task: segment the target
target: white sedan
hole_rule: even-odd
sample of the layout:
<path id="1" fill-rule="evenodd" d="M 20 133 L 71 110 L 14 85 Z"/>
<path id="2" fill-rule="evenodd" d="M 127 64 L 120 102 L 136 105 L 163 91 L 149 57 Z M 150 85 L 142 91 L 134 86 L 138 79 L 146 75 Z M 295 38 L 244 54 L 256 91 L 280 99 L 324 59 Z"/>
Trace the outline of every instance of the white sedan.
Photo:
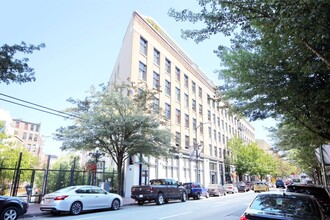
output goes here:
<path id="1" fill-rule="evenodd" d="M 82 211 L 100 209 L 107 209 L 118 210 L 123 204 L 123 200 L 121 196 L 117 194 L 107 192 L 101 188 L 96 186 L 81 185 L 79 186 L 70 186 L 45 195 L 42 200 L 40 206 L 40 211 L 51 211 L 52 213 L 67 212 L 73 215 L 79 215 Z"/>

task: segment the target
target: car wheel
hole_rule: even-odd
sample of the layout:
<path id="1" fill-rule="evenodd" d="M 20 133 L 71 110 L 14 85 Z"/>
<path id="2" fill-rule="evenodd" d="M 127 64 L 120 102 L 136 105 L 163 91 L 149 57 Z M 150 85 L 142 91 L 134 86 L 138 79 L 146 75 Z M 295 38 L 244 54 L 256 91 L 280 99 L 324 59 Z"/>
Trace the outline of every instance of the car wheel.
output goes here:
<path id="1" fill-rule="evenodd" d="M 138 203 L 138 205 L 142 205 L 146 202 L 143 200 L 139 200 Z"/>
<path id="2" fill-rule="evenodd" d="M 82 203 L 78 202 L 74 202 L 71 206 L 70 210 L 70 214 L 75 215 L 77 215 L 81 213 L 82 209 Z"/>
<path id="3" fill-rule="evenodd" d="M 186 193 L 184 192 L 182 192 L 181 196 L 181 200 L 182 202 L 186 202 L 187 198 Z"/>
<path id="4" fill-rule="evenodd" d="M 199 195 L 201 194 L 197 193 L 196 199 L 199 200 L 201 196 Z"/>
<path id="5" fill-rule="evenodd" d="M 156 204 L 158 205 L 162 205 L 164 202 L 164 198 L 162 193 L 159 193 L 156 198 Z"/>
<path id="6" fill-rule="evenodd" d="M 118 210 L 120 207 L 120 203 L 119 199 L 114 199 L 112 202 L 111 206 L 111 210 Z"/>
<path id="7" fill-rule="evenodd" d="M 13 207 L 8 207 L 4 209 L 1 213 L 1 217 L 0 219 L 3 220 L 16 220 L 18 217 L 18 212 L 17 208 Z"/>

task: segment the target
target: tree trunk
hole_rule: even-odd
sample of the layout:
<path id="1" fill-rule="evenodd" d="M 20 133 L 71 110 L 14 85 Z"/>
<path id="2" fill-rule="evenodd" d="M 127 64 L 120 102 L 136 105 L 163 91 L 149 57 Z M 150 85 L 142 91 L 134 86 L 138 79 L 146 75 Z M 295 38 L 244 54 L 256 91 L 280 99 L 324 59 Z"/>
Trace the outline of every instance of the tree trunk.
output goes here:
<path id="1" fill-rule="evenodd" d="M 117 193 L 118 194 L 122 196 L 124 196 L 123 193 L 124 195 L 123 188 L 123 178 L 122 174 L 123 162 L 122 158 L 118 158 L 117 171 L 118 173 L 117 178 L 117 182 L 118 186 Z"/>

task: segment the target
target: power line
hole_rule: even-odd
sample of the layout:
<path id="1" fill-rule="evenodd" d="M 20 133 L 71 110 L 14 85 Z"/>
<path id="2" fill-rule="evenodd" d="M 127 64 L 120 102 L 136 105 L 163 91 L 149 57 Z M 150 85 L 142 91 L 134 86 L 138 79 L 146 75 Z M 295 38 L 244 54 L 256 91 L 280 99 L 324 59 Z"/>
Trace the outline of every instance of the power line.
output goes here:
<path id="1" fill-rule="evenodd" d="M 26 105 L 6 99 L 0 98 L 0 100 L 8 102 L 14 104 L 24 107 L 39 111 L 57 116 L 62 117 L 67 119 L 71 117 L 77 118 L 81 118 L 77 116 L 72 114 L 57 110 L 40 105 L 27 101 L 10 96 L 2 93 L 0 93 L 0 95 L 16 100 L 31 105 L 39 107 L 39 108 L 34 107 Z M 39 109 L 42 108 L 46 109 L 47 110 Z M 52 111 L 54 112 L 51 112 Z"/>

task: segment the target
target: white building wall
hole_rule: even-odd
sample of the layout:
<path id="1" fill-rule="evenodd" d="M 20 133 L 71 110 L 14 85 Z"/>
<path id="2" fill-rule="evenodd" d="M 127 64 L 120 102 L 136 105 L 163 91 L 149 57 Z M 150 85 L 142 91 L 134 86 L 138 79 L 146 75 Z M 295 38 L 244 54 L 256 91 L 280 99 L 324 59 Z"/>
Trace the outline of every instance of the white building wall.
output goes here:
<path id="1" fill-rule="evenodd" d="M 156 160 L 150 160 L 150 166 L 148 171 L 149 179 L 170 177 L 182 182 L 190 182 L 196 180 L 196 162 L 193 160 L 187 160 L 190 156 L 193 149 L 193 140 L 196 139 L 198 144 L 203 142 L 204 148 L 200 155 L 199 170 L 200 182 L 206 186 L 211 182 L 209 164 L 211 160 L 219 163 L 223 162 L 224 152 L 227 152 L 226 146 L 230 138 L 238 136 L 247 141 L 254 141 L 254 128 L 245 120 L 239 119 L 235 116 L 230 116 L 227 110 L 217 108 L 217 104 L 212 102 L 209 98 L 214 96 L 214 85 L 198 67 L 183 51 L 165 32 L 156 22 L 149 18 L 144 17 L 139 14 L 134 12 L 126 32 L 118 58 L 110 79 L 109 83 L 132 82 L 136 84 L 143 82 L 149 88 L 153 88 L 153 71 L 159 73 L 160 91 L 159 97 L 160 103 L 160 108 L 165 109 L 165 103 L 171 104 L 171 119 L 169 122 L 174 138 L 177 131 L 180 133 L 179 149 L 180 153 L 179 159 L 171 160 L 171 163 L 162 159 Z M 135 166 L 126 169 L 126 181 L 125 193 L 130 192 L 130 185 L 139 183 L 139 167 Z M 144 63 L 147 67 L 147 80 L 144 82 L 139 79 L 139 62 Z M 140 38 L 147 40 L 147 55 L 140 54 Z M 154 63 L 154 48 L 160 52 L 160 65 Z M 165 93 L 165 79 L 171 83 L 171 92 L 170 96 Z M 165 70 L 165 59 L 171 60 L 171 72 L 169 75 Z M 180 110 L 181 116 L 181 124 L 176 123 L 176 109 Z M 203 123 L 203 134 L 198 127 L 196 134 L 193 124 L 194 118 L 196 121 L 196 127 Z M 176 88 L 180 88 L 180 101 L 176 100 Z M 184 94 L 188 94 L 189 105 L 185 106 Z M 180 80 L 176 79 L 176 68 L 180 68 Z M 185 127 L 185 115 L 189 116 L 189 127 Z M 188 86 L 185 86 L 184 75 L 188 76 Z M 199 105 L 202 105 L 203 115 L 199 115 Z M 193 93 L 192 84 L 194 82 L 197 90 Z M 197 110 L 193 110 L 193 100 L 195 100 Z M 185 136 L 190 137 L 186 145 Z M 199 96 L 199 88 L 201 88 L 202 96 Z M 217 177 L 218 184 L 221 178 Z M 173 138 L 173 146 L 175 146 L 175 141 Z"/>

